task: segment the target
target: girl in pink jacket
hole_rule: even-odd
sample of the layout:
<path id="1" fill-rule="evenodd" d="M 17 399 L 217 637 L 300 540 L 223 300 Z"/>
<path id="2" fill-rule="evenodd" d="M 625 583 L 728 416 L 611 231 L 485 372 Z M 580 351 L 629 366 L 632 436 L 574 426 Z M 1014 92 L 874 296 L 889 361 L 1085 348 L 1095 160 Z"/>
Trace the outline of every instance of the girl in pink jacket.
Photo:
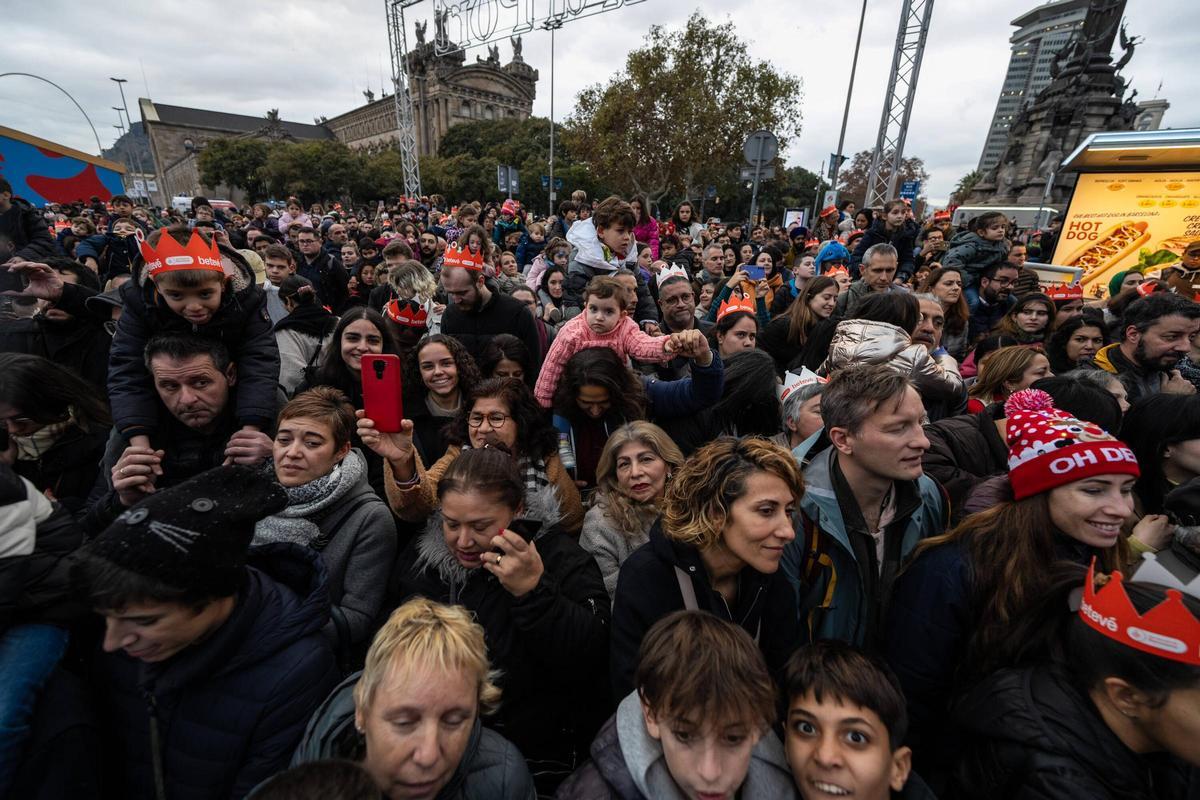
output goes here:
<path id="1" fill-rule="evenodd" d="M 668 337 L 654 337 L 644 333 L 628 315 L 624 307 L 624 287 L 614 276 L 598 276 L 591 279 L 584 291 L 584 311 L 566 323 L 557 333 L 543 363 L 535 388 L 535 397 L 544 408 L 551 408 L 554 394 L 567 362 L 577 352 L 592 347 L 607 347 L 623 358 L 630 357 L 653 363 L 665 363 L 673 357 Z"/>

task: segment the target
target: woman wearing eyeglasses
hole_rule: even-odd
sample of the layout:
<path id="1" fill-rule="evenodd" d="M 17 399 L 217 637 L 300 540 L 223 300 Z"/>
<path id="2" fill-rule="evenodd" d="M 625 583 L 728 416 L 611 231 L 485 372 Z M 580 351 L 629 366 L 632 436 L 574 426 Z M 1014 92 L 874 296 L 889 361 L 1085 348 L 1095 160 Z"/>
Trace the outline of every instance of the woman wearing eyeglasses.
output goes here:
<path id="1" fill-rule="evenodd" d="M 549 526 L 555 524 L 575 535 L 581 527 L 584 514 L 578 488 L 560 460 L 557 450 L 557 435 L 526 386 L 518 380 L 492 378 L 475 385 L 445 433 L 449 445 L 441 458 L 427 467 L 414 447 L 412 422 L 406 419 L 401 422 L 402 431 L 391 433 L 377 431 L 374 422 L 359 411 L 358 433 L 364 444 L 385 459 L 385 482 L 388 504 L 402 520 L 421 522 L 438 507 L 437 484 L 463 450 L 502 444 L 513 455 L 528 492 L 547 501 L 536 508 L 527 507 L 527 516 Z M 554 492 L 544 492 L 545 487 L 554 487 Z"/>

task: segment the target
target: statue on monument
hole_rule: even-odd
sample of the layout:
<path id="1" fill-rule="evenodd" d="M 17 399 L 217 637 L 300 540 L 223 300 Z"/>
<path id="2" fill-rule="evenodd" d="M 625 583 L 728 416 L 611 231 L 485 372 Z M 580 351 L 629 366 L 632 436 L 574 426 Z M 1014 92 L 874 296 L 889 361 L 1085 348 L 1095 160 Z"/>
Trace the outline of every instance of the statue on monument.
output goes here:
<path id="1" fill-rule="evenodd" d="M 446 29 L 446 25 L 449 15 L 449 9 L 443 9 L 440 11 L 435 11 L 435 43 L 443 45 L 449 42 Z"/>
<path id="2" fill-rule="evenodd" d="M 1136 46 L 1142 42 L 1145 38 L 1136 36 L 1131 37 L 1127 35 L 1126 25 L 1123 22 L 1120 27 L 1120 44 L 1124 53 L 1114 67 L 1118 71 L 1128 64 L 1132 57 Z"/>
<path id="3" fill-rule="evenodd" d="M 488 54 L 487 63 L 500 64 L 499 45 L 492 45 L 488 47 Z"/>
<path id="4" fill-rule="evenodd" d="M 513 51 L 513 61 L 518 62 L 523 61 L 522 54 L 523 48 L 523 44 L 521 36 L 517 36 L 515 37 L 510 37 L 510 41 Z"/>
<path id="5" fill-rule="evenodd" d="M 418 45 L 422 45 L 425 44 L 425 40 L 428 22 L 417 21 L 414 26 Z"/>

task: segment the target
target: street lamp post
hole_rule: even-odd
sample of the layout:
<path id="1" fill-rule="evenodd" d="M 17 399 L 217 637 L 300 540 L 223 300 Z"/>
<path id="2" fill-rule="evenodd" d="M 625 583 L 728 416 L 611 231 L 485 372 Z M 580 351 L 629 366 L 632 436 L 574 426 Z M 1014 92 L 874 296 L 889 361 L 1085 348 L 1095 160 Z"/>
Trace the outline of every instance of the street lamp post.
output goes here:
<path id="1" fill-rule="evenodd" d="M 140 155 L 139 149 L 135 143 L 131 143 L 134 164 L 130 165 L 135 167 L 138 174 L 142 176 L 145 197 L 148 205 L 151 201 L 148 186 L 145 182 L 145 174 Z M 128 80 L 123 78 L 111 77 L 109 78 L 118 85 L 122 102 L 122 106 L 128 126 L 129 133 L 133 136 L 132 120 L 129 114 L 127 104 L 123 90 L 123 84 Z"/>
<path id="2" fill-rule="evenodd" d="M 854 83 L 866 9 L 867 0 L 863 0 L 849 83 L 846 96 L 843 118 L 836 152 L 833 156 L 834 160 L 830 170 L 830 180 L 835 205 L 838 199 L 838 192 L 837 187 L 839 170 L 842 158 L 842 151 L 847 127 L 849 110 Z"/>
<path id="3" fill-rule="evenodd" d="M 554 212 L 554 202 L 556 197 L 554 171 L 555 115 L 554 107 L 555 67 L 555 32 L 563 26 L 563 20 L 560 16 L 546 20 L 543 24 L 543 28 L 549 30 L 551 34 L 551 66 L 550 89 L 550 143 L 549 166 L 549 209 L 548 216 L 552 216 Z"/>

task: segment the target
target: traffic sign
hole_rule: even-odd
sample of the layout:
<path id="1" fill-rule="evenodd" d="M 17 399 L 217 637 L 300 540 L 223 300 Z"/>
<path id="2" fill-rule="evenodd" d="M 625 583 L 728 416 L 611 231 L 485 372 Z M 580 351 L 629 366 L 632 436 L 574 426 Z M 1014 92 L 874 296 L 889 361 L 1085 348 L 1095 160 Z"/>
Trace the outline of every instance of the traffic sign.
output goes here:
<path id="1" fill-rule="evenodd" d="M 778 139 L 770 130 L 760 130 L 750 134 L 744 145 L 743 151 L 746 162 L 752 166 L 764 166 L 773 161 L 778 153 Z"/>
<path id="2" fill-rule="evenodd" d="M 912 200 L 916 198 L 920 190 L 921 182 L 913 180 L 914 181 L 905 181 L 902 185 L 899 194 L 900 198 Z"/>
<path id="3" fill-rule="evenodd" d="M 741 180 L 754 180 L 757 171 L 758 180 L 771 179 L 775 177 L 776 173 L 774 165 L 759 167 L 744 165 L 740 169 L 739 176 Z"/>

